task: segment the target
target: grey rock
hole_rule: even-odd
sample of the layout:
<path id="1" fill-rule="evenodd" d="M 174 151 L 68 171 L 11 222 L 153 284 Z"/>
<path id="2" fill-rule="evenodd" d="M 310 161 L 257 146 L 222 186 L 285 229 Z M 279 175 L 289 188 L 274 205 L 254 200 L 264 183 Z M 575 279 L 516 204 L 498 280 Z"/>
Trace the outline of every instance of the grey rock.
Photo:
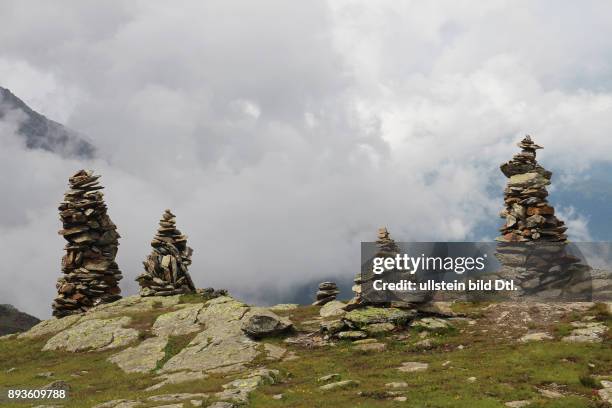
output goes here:
<path id="1" fill-rule="evenodd" d="M 289 319 L 280 317 L 267 309 L 263 308 L 252 308 L 244 318 L 241 328 L 248 336 L 255 338 L 259 338 L 278 335 L 290 329 L 293 325 Z"/>
<path id="2" fill-rule="evenodd" d="M 94 350 L 103 350 L 121 347 L 128 345 L 138 339 L 138 330 L 124 327 L 132 321 L 129 317 L 125 316 L 106 320 L 90 320 L 82 322 L 53 336 L 46 344 L 43 348 L 44 351 L 51 350 L 81 351 Z"/>

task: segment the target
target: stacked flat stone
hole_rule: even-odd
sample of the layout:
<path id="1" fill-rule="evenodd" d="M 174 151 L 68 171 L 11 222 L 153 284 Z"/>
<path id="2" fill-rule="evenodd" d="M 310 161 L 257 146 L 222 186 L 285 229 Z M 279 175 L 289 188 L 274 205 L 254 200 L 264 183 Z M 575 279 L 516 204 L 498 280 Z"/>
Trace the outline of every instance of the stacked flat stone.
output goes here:
<path id="1" fill-rule="evenodd" d="M 507 221 L 500 229 L 502 235 L 496 239 L 501 242 L 520 242 L 535 241 L 564 242 L 568 239 L 565 234 L 566 228 L 563 222 L 556 217 L 554 209 L 545 198 L 549 195 L 545 187 L 550 184 L 552 173 L 539 165 L 536 160 L 536 150 L 543 148 L 533 142 L 530 136 L 526 136 L 518 145 L 523 150 L 514 156 L 512 160 L 500 166 L 502 173 L 510 179 L 504 192 L 505 209 L 499 215 Z"/>
<path id="2" fill-rule="evenodd" d="M 336 283 L 327 281 L 319 284 L 315 302 L 312 304 L 317 306 L 321 306 L 334 300 L 336 300 L 336 297 L 339 292 Z"/>
<path id="3" fill-rule="evenodd" d="M 195 287 L 188 271 L 193 251 L 187 244 L 187 237 L 176 228 L 176 219 L 174 214 L 167 209 L 159 222 L 160 226 L 156 235 L 150 244 L 153 248 L 152 252 L 143 263 L 145 271 L 136 279 L 141 287 L 140 296 L 168 296 L 195 292 Z"/>
<path id="4" fill-rule="evenodd" d="M 562 299 L 586 300 L 585 295 L 590 295 L 590 267 L 579 263 L 579 259 L 567 251 L 567 237 L 565 223 L 557 218 L 553 207 L 548 203 L 546 186 L 550 184 L 552 174 L 536 162 L 536 150 L 543 148 L 533 142 L 530 136 L 526 136 L 518 145 L 522 150 L 508 162 L 501 165 L 500 169 L 509 180 L 504 193 L 505 207 L 499 215 L 505 219 L 505 224 L 500 228 L 501 236 L 497 237 L 498 245 L 496 256 L 503 266 L 499 274 L 506 279 L 512 279 L 519 287 L 514 296 L 534 295 L 544 299 Z"/>
<path id="5" fill-rule="evenodd" d="M 99 175 L 94 175 L 92 171 L 80 170 L 69 178 L 70 189 L 65 193 L 65 197 L 59 208 L 63 229 L 58 232 L 68 241 L 65 247 L 66 253 L 62 259 L 62 269 L 63 275 L 57 282 L 58 295 L 52 305 L 54 316 L 61 317 L 84 312 L 90 308 L 99 304 L 112 302 L 121 298 L 118 282 L 122 276 L 115 259 L 117 252 L 119 235 L 114 224 L 107 214 L 107 208 L 103 200 L 102 187 L 98 183 Z"/>
<path id="6" fill-rule="evenodd" d="M 386 227 L 378 228 L 376 244 L 378 248 L 377 257 L 393 257 L 399 252 L 399 248 L 396 243 L 391 237 L 389 232 Z M 364 306 L 368 303 L 363 299 L 362 292 L 362 285 L 373 280 L 375 274 L 371 273 L 364 277 L 361 272 L 355 275 L 353 288 L 354 296 L 348 303 L 348 307 L 349 309 L 361 306 Z"/>

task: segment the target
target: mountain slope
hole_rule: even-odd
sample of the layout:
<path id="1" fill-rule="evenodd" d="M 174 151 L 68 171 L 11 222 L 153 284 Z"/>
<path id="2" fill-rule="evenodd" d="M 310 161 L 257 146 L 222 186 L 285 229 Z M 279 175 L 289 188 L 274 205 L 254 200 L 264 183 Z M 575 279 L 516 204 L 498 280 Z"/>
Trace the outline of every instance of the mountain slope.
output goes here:
<path id="1" fill-rule="evenodd" d="M 0 87 L 0 121 L 4 120 L 12 113 L 16 111 L 20 113 L 19 118 L 19 122 L 18 133 L 25 138 L 26 146 L 31 149 L 41 149 L 57 153 L 65 157 L 80 157 L 89 158 L 94 156 L 95 150 L 94 146 L 85 140 L 76 132 L 56 122 L 49 119 L 33 110 L 20 99 L 7 89 Z"/>
<path id="2" fill-rule="evenodd" d="M 19 311 L 11 305 L 5 304 L 0 304 L 0 336 L 3 335 L 25 331 L 29 330 L 32 327 L 41 321 L 37 318 Z"/>

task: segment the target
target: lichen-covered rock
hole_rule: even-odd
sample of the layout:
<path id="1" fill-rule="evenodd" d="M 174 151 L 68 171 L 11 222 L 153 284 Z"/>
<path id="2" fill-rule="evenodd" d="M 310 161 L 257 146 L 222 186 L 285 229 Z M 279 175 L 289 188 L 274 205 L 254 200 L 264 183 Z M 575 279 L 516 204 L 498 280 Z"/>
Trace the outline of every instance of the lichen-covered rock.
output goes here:
<path id="1" fill-rule="evenodd" d="M 269 307 L 269 311 L 270 310 L 274 312 L 288 311 L 297 309 L 300 306 L 297 304 L 292 304 L 294 303 L 290 304 L 279 304 Z"/>
<path id="2" fill-rule="evenodd" d="M 155 337 L 149 338 L 134 347 L 130 347 L 110 357 L 109 361 L 118 365 L 124 371 L 130 373 L 143 373 L 148 372 L 154 369 L 159 361 L 163 359 L 165 355 L 165 348 L 168 342 L 168 338 L 164 336 L 162 337 Z"/>
<path id="3" fill-rule="evenodd" d="M 203 328 L 198 321 L 198 315 L 204 306 L 203 304 L 194 304 L 179 310 L 160 315 L 155 322 L 152 328 L 153 333 L 158 336 L 171 335 L 184 335 L 202 330 Z"/>
<path id="4" fill-rule="evenodd" d="M 180 296 L 156 297 L 141 297 L 136 295 L 134 296 L 126 297 L 113 303 L 100 305 L 90 310 L 81 316 L 81 321 L 95 319 L 104 319 L 127 314 L 147 312 L 156 309 L 163 309 L 172 307 L 178 305 L 180 300 Z"/>
<path id="5" fill-rule="evenodd" d="M 329 320 L 325 321 L 320 322 L 320 328 L 321 332 L 330 334 L 332 335 L 341 331 L 347 328 L 347 327 L 346 323 L 342 320 Z"/>
<path id="6" fill-rule="evenodd" d="M 254 371 L 245 378 L 237 379 L 229 383 L 223 385 L 224 390 L 215 395 L 219 400 L 226 401 L 230 401 L 242 404 L 248 402 L 249 394 L 253 392 L 258 387 L 264 384 L 275 384 L 279 375 L 279 371 L 262 368 Z"/>
<path id="7" fill-rule="evenodd" d="M 329 302 L 322 306 L 319 312 L 320 316 L 324 318 L 331 317 L 335 317 L 344 315 L 346 313 L 345 309 L 347 304 L 336 300 L 334 300 Z"/>
<path id="8" fill-rule="evenodd" d="M 186 370 L 191 371 L 235 371 L 244 369 L 246 364 L 252 361 L 259 353 L 257 344 L 246 336 L 241 329 L 242 319 L 249 310 L 248 306 L 229 297 L 225 296 L 208 301 L 198 315 L 198 322 L 205 327 L 183 350 L 169 360 L 162 368 L 162 372 L 170 372 Z"/>
<path id="9" fill-rule="evenodd" d="M 602 342 L 602 336 L 608 329 L 605 325 L 599 322 L 572 322 L 571 324 L 576 328 L 571 331 L 570 335 L 562 338 L 562 341 L 567 342 L 589 343 L 593 343 Z"/>
<path id="10" fill-rule="evenodd" d="M 415 372 L 424 371 L 428 369 L 429 365 L 428 363 L 414 362 L 404 362 L 398 369 L 399 371 L 406 372 Z"/>
<path id="11" fill-rule="evenodd" d="M 242 330 L 248 335 L 253 338 L 259 338 L 277 335 L 286 331 L 292 327 L 292 324 L 290 320 L 279 316 L 265 308 L 252 308 L 243 319 Z"/>
<path id="12" fill-rule="evenodd" d="M 345 380 L 341 381 L 335 382 L 320 386 L 319 388 L 323 391 L 329 391 L 339 389 L 341 389 L 357 387 L 360 383 L 359 381 L 351 380 Z"/>
<path id="13" fill-rule="evenodd" d="M 73 325 L 81 319 L 81 315 L 70 315 L 60 319 L 54 318 L 43 321 L 31 328 L 29 331 L 19 334 L 18 338 L 34 338 L 44 336 L 50 334 L 54 334 L 64 330 Z"/>
<path id="14" fill-rule="evenodd" d="M 340 339 L 350 340 L 354 340 L 363 339 L 367 337 L 366 333 L 362 331 L 352 330 L 354 331 L 343 331 L 336 334 L 336 337 Z"/>
<path id="15" fill-rule="evenodd" d="M 49 350 L 83 351 L 90 350 L 105 350 L 124 346 L 128 345 L 137 339 L 139 334 L 137 330 L 125 327 L 130 323 L 131 319 L 126 316 L 105 320 L 90 320 L 79 323 L 57 334 L 49 340 L 43 348 L 44 351 Z"/>
<path id="16" fill-rule="evenodd" d="M 175 373 L 164 374 L 155 378 L 157 380 L 161 382 L 149 387 L 144 391 L 153 391 L 161 388 L 166 385 L 171 384 L 178 384 L 186 382 L 194 381 L 203 379 L 208 377 L 208 375 L 202 372 L 186 371 L 173 372 Z"/>
<path id="17" fill-rule="evenodd" d="M 360 328 L 373 324 L 380 323 L 391 323 L 398 326 L 404 325 L 412 319 L 416 314 L 416 310 L 407 310 L 395 308 L 385 308 L 369 306 L 368 307 L 355 309 L 345 314 L 342 320 L 346 321 L 349 326 Z"/>

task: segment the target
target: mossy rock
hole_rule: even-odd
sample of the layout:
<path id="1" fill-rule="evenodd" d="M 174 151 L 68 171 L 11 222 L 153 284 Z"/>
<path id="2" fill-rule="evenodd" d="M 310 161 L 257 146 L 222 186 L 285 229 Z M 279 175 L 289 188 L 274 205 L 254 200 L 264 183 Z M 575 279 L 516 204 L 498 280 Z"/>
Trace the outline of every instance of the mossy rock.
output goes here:
<path id="1" fill-rule="evenodd" d="M 396 308 L 384 308 L 369 306 L 367 307 L 353 310 L 345 314 L 344 319 L 351 327 L 364 328 L 369 325 L 381 323 L 391 323 L 397 326 L 402 326 L 407 324 L 416 314 L 416 310 L 407 310 Z"/>

